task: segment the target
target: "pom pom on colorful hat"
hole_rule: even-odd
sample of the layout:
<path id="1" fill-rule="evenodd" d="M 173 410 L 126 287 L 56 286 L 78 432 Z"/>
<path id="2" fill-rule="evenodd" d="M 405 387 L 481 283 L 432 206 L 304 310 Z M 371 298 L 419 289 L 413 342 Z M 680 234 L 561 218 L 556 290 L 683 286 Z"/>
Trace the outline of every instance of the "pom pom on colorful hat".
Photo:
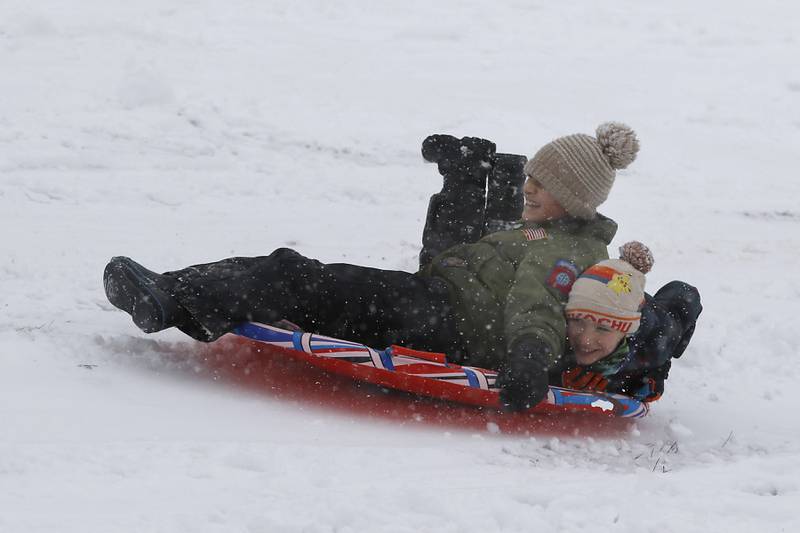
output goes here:
<path id="1" fill-rule="evenodd" d="M 584 270 L 572 286 L 565 312 L 568 318 L 590 319 L 597 324 L 630 335 L 637 331 L 641 320 L 641 307 L 644 302 L 645 274 L 650 271 L 654 263 L 653 255 L 645 245 L 636 241 L 632 241 L 620 247 L 621 259 L 611 259 L 600 262 Z"/>
<path id="2" fill-rule="evenodd" d="M 634 131 L 627 125 L 615 122 L 608 122 L 600 125 L 596 131 L 596 137 L 584 134 L 574 134 L 559 138 L 543 146 L 526 164 L 524 168 L 527 176 L 537 181 L 563 206 L 567 213 L 577 218 L 590 219 L 594 217 L 597 207 L 607 199 L 616 175 L 616 170 L 625 168 L 634 161 L 639 150 L 639 142 Z"/>

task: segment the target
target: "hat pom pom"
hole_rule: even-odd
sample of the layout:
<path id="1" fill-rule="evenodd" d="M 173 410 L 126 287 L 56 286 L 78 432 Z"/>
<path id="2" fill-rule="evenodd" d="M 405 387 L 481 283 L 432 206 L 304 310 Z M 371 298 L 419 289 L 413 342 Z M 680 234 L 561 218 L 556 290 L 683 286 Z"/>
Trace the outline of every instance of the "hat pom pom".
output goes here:
<path id="1" fill-rule="evenodd" d="M 620 255 L 620 259 L 625 261 L 643 274 L 647 274 L 652 268 L 654 264 L 654 258 L 652 253 L 648 247 L 642 243 L 637 241 L 631 241 L 626 243 L 619 248 Z"/>
<path id="2" fill-rule="evenodd" d="M 608 158 L 612 167 L 616 169 L 624 169 L 634 161 L 639 150 L 639 142 L 634 131 L 628 126 L 624 124 L 616 122 L 606 122 L 597 127 L 596 133 L 596 137 L 602 151 Z"/>

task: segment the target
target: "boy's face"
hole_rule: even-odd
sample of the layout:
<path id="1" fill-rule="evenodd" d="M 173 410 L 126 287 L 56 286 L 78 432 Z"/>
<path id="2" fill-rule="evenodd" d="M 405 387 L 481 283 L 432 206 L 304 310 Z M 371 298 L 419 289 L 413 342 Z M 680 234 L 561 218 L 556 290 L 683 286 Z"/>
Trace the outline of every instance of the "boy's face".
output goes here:
<path id="1" fill-rule="evenodd" d="M 550 193 L 546 191 L 538 181 L 528 177 L 524 183 L 523 190 L 525 201 L 522 216 L 522 220 L 539 223 L 560 218 L 566 216 L 566 211 Z"/>
<path id="2" fill-rule="evenodd" d="M 581 365 L 589 365 L 613 353 L 624 337 L 624 333 L 614 330 L 602 325 L 598 325 L 589 318 L 573 318 L 567 318 L 567 334 L 568 340 L 575 354 L 576 361 Z"/>

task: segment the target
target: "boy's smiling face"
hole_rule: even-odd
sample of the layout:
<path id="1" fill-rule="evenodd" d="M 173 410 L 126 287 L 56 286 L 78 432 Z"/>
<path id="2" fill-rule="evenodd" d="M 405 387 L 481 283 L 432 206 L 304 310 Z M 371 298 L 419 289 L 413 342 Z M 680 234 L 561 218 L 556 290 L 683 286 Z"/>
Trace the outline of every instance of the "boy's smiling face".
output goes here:
<path id="1" fill-rule="evenodd" d="M 562 218 L 567 214 L 565 210 L 555 198 L 550 193 L 545 190 L 539 182 L 528 176 L 523 187 L 523 191 L 525 200 L 522 215 L 522 219 L 526 221 L 539 223 Z"/>
<path id="2" fill-rule="evenodd" d="M 596 323 L 588 318 L 567 317 L 567 335 L 569 343 L 574 352 L 577 363 L 584 366 L 589 365 L 613 353 L 625 335 L 621 332 Z"/>

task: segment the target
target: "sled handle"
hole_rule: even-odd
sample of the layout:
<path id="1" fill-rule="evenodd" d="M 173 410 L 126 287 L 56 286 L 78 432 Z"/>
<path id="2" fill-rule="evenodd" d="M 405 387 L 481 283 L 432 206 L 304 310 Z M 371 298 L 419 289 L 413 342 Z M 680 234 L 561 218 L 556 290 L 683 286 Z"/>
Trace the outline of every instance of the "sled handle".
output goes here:
<path id="1" fill-rule="evenodd" d="M 411 349 L 406 347 L 396 345 L 392 345 L 387 350 L 391 356 L 402 355 L 413 357 L 447 365 L 446 355 L 442 353 L 429 352 L 425 351 Z"/>

